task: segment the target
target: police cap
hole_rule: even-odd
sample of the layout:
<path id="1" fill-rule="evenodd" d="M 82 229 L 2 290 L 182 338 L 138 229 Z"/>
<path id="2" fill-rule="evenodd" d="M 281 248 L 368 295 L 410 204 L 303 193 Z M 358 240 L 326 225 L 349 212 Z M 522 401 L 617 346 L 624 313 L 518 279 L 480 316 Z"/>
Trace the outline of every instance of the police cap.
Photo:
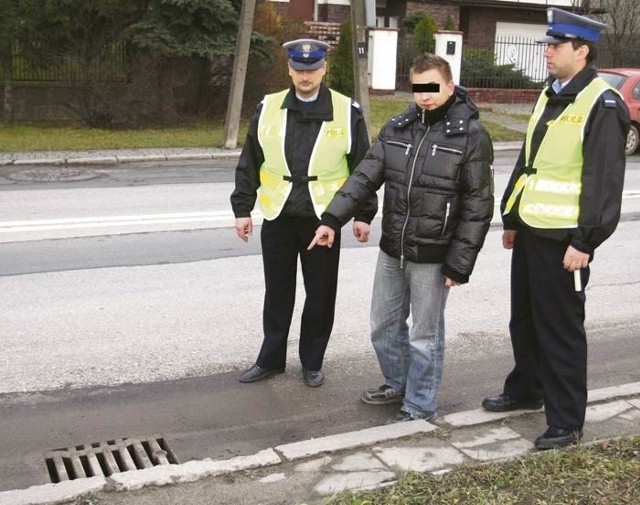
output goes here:
<path id="1" fill-rule="evenodd" d="M 305 38 L 291 41 L 284 43 L 283 46 L 288 52 L 289 60 L 289 65 L 294 69 L 299 71 L 308 70 L 315 70 L 321 67 L 325 61 L 327 51 L 331 46 L 323 41 Z"/>
<path id="2" fill-rule="evenodd" d="M 545 37 L 535 42 L 546 44 L 561 44 L 573 40 L 580 40 L 594 43 L 598 41 L 601 32 L 607 25 L 587 17 L 568 12 L 557 8 L 547 8 L 548 28 Z"/>

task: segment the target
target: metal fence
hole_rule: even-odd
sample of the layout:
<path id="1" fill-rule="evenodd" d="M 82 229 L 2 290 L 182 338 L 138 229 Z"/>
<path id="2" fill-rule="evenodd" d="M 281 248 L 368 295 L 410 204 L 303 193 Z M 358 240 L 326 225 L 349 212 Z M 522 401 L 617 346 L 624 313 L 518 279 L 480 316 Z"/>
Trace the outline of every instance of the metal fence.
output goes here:
<path id="1" fill-rule="evenodd" d="M 93 57 L 89 61 L 81 55 L 77 54 L 51 55 L 44 61 L 36 62 L 30 60 L 23 55 L 18 45 L 14 43 L 12 61 L 13 81 L 18 82 L 22 81 L 37 82 L 122 82 L 126 80 L 128 68 L 128 53 L 126 43 L 118 42 L 103 48 L 99 55 Z M 0 66 L 0 79 L 4 79 L 2 68 Z"/>
<path id="2" fill-rule="evenodd" d="M 548 76 L 544 56 L 545 45 L 536 43 L 535 39 L 510 36 L 497 36 L 492 47 L 479 48 L 468 46 L 463 47 L 461 75 L 461 84 L 467 87 L 525 89 L 539 88 Z M 640 44 L 630 44 L 625 51 L 615 51 L 608 48 L 604 39 L 598 48 L 597 66 L 601 68 L 612 67 L 630 67 L 640 68 Z M 409 90 L 409 71 L 413 55 L 410 37 L 399 40 L 397 66 L 397 90 Z"/>
<path id="3" fill-rule="evenodd" d="M 495 65 L 499 67 L 502 66 L 510 67 L 514 72 L 520 72 L 529 79 L 534 82 L 541 82 L 545 80 L 547 74 L 544 56 L 545 45 L 541 44 L 537 44 L 534 39 L 511 36 L 503 36 L 501 37 L 496 37 L 494 45 Z"/>

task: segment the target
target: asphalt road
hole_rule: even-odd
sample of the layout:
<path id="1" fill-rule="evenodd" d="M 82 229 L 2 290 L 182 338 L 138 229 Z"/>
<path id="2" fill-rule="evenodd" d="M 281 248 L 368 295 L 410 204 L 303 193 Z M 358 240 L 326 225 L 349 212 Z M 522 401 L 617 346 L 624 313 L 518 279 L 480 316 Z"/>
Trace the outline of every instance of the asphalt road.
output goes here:
<path id="1" fill-rule="evenodd" d="M 357 246 L 351 239 L 343 250 L 336 325 L 325 363 L 327 380 L 323 388 L 311 389 L 302 384 L 296 350 L 298 327 L 293 323 L 287 374 L 262 383 L 247 385 L 237 383 L 238 372 L 253 362 L 260 343 L 262 280 L 257 233 L 247 245 L 238 240 L 229 226 L 228 197 L 232 177 L 228 167 L 186 163 L 173 167 L 151 165 L 110 169 L 89 168 L 92 177 L 76 180 L 39 181 L 35 171 L 30 175 L 0 172 L 0 199 L 3 211 L 0 227 L 0 336 L 4 345 L 0 360 L 0 491 L 48 482 L 44 451 L 127 436 L 146 437 L 163 434 L 181 462 L 208 457 L 220 459 L 288 442 L 382 424 L 394 408 L 367 406 L 357 400 L 361 390 L 382 380 L 368 338 L 367 321 L 378 229 L 369 246 Z M 508 253 L 501 249 L 499 228 L 490 232 L 470 284 L 451 291 L 447 311 L 447 355 L 439 408 L 443 414 L 476 407 L 483 396 L 497 391 L 512 362 L 506 329 L 508 314 Z M 614 236 L 598 251 L 587 292 L 590 351 L 590 389 L 638 381 L 640 258 L 640 224 L 634 217 L 639 169 L 634 157 L 628 172 L 628 214 Z M 496 162 L 497 179 L 503 184 L 512 163 L 512 154 L 503 154 Z"/>

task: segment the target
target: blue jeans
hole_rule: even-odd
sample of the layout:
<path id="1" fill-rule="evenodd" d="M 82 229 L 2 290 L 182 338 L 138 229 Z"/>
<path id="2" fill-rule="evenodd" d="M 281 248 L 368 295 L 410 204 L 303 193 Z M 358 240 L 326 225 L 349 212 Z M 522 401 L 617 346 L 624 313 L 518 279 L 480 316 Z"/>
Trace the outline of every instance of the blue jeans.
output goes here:
<path id="1" fill-rule="evenodd" d="M 380 251 L 375 272 L 370 319 L 371 329 L 371 338 L 386 384 L 399 391 L 404 391 L 405 395 L 402 410 L 420 418 L 437 411 L 437 396 L 442 377 L 445 343 L 444 312 L 449 289 L 444 283 L 445 279 L 441 271 L 441 264 L 422 264 L 406 262 L 404 268 L 400 269 L 400 261 Z M 411 314 L 412 325 L 410 330 L 407 321 Z"/>

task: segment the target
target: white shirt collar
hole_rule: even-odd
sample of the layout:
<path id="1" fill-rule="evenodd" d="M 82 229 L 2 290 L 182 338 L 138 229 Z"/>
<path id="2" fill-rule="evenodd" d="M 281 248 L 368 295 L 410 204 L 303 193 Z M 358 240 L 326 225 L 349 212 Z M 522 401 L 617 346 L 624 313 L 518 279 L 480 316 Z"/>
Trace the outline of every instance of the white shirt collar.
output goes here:
<path id="1" fill-rule="evenodd" d="M 558 79 L 556 79 L 552 84 L 552 88 L 558 95 L 567 84 L 572 80 L 570 79 L 564 82 L 562 82 Z"/>

